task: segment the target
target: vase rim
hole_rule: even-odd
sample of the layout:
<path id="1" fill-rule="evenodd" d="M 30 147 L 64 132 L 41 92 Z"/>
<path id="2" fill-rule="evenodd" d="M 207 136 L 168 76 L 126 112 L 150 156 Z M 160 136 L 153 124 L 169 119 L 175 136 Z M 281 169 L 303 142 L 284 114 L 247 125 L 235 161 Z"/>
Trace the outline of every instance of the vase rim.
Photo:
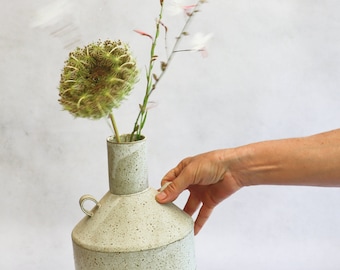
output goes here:
<path id="1" fill-rule="evenodd" d="M 146 140 L 146 137 L 144 135 L 140 135 L 140 138 L 136 140 L 137 139 L 135 139 L 132 141 L 129 140 L 131 134 L 123 134 L 119 136 L 122 141 L 119 143 L 116 140 L 114 135 L 112 135 L 107 138 L 107 142 L 110 143 L 115 144 L 132 144 L 141 142 Z M 134 138 L 136 138 L 137 135 L 134 135 Z"/>

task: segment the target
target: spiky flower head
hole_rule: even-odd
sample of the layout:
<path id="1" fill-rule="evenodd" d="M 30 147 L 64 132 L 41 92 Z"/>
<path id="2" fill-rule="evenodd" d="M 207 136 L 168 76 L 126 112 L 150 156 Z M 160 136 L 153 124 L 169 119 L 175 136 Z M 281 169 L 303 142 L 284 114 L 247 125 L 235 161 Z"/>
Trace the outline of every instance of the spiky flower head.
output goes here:
<path id="1" fill-rule="evenodd" d="M 80 117 L 94 119 L 98 119 L 106 116 L 111 112 L 113 108 L 118 108 L 121 102 L 130 92 L 137 81 L 138 71 L 136 66 L 136 62 L 131 53 L 127 44 L 120 41 L 113 41 L 107 40 L 103 42 L 99 41 L 88 45 L 82 48 L 77 48 L 69 54 L 69 58 L 65 61 L 65 65 L 62 72 L 59 89 L 59 101 L 63 108 L 76 117 Z"/>

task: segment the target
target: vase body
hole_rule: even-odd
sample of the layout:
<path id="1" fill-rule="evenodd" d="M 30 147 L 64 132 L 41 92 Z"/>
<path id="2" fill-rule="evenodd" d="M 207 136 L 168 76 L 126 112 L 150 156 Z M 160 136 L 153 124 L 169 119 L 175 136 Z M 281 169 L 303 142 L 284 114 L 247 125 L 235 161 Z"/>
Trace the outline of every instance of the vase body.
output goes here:
<path id="1" fill-rule="evenodd" d="M 193 219 L 172 203 L 163 205 L 160 204 L 154 199 L 158 191 L 148 186 L 145 139 L 131 142 L 125 142 L 126 135 L 120 137 L 123 142 L 118 144 L 111 138 L 107 139 L 109 178 L 109 190 L 99 202 L 89 195 L 84 195 L 80 201 L 81 206 L 86 215 L 76 226 L 72 232 L 72 236 L 75 264 L 76 270 L 104 269 L 117 270 L 125 269 L 129 270 L 138 269 L 155 269 L 192 270 L 196 268 L 195 263 L 193 225 Z M 84 209 L 83 204 L 85 200 L 93 200 L 97 205 L 90 211 Z"/>

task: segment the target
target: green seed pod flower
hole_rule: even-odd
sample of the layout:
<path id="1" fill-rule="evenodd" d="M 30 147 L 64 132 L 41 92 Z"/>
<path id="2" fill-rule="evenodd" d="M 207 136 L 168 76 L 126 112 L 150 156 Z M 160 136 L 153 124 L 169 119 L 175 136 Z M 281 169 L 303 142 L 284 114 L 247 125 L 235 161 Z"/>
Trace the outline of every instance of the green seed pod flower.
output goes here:
<path id="1" fill-rule="evenodd" d="M 108 40 L 103 42 L 92 43 L 82 48 L 77 48 L 69 54 L 69 58 L 65 61 L 65 65 L 62 72 L 59 89 L 59 101 L 63 108 L 76 117 L 80 117 L 94 119 L 105 117 L 110 114 L 113 108 L 118 108 L 122 100 L 129 94 L 137 80 L 138 72 L 135 60 L 131 54 L 128 45 L 120 41 L 112 41 Z"/>

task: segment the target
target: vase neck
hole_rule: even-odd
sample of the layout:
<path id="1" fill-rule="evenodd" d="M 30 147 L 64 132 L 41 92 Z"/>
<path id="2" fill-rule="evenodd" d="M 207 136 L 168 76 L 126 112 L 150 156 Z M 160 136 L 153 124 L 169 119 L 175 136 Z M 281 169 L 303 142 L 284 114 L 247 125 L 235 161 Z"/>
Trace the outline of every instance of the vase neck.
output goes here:
<path id="1" fill-rule="evenodd" d="M 112 194 L 125 195 L 141 192 L 149 187 L 148 182 L 146 155 L 146 148 L 145 139 L 129 142 L 125 142 L 124 137 L 125 135 L 121 135 L 121 143 L 116 143 L 112 137 L 107 139 L 108 160 L 109 176 L 109 181 L 110 191 Z"/>

